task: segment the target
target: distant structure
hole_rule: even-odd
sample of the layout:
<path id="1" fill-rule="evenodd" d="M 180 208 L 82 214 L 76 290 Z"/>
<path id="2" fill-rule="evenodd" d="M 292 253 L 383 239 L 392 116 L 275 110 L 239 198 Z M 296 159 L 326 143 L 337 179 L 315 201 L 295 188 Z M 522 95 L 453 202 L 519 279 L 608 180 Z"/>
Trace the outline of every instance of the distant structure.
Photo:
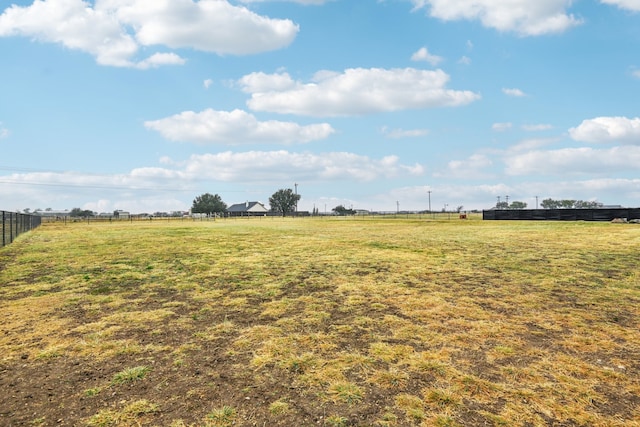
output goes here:
<path id="1" fill-rule="evenodd" d="M 247 201 L 248 202 L 233 205 L 227 208 L 226 213 L 227 211 L 228 216 L 267 216 L 268 210 L 262 203 L 255 201 L 251 202 Z"/>
<path id="2" fill-rule="evenodd" d="M 622 218 L 628 220 L 635 220 L 640 219 L 640 208 L 604 208 L 573 209 L 575 208 L 565 209 L 499 209 L 483 210 L 483 220 L 543 220 L 566 221 L 611 221 L 618 218 Z"/>

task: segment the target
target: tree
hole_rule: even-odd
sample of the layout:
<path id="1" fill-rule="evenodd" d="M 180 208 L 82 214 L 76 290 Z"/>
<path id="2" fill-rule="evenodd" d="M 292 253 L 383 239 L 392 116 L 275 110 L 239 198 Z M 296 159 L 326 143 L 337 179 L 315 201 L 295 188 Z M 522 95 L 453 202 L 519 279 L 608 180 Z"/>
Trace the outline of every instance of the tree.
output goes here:
<path id="1" fill-rule="evenodd" d="M 269 203 L 272 211 L 282 213 L 283 218 L 288 212 L 293 212 L 295 209 L 298 201 L 300 200 L 301 196 L 300 194 L 295 194 L 292 189 L 278 189 L 269 199 Z"/>
<path id="2" fill-rule="evenodd" d="M 332 210 L 336 215 L 341 216 L 354 215 L 355 211 L 352 209 L 348 209 L 343 206 L 343 205 L 339 205 L 332 209 Z"/>
<path id="3" fill-rule="evenodd" d="M 499 201 L 496 205 L 496 209 L 508 209 L 509 207 L 508 202 L 504 201 L 500 202 Z"/>
<path id="4" fill-rule="evenodd" d="M 595 201 L 590 201 L 576 200 L 566 199 L 562 200 L 544 199 L 541 204 L 542 208 L 547 209 L 590 209 L 599 208 L 603 206 L 603 204 L 599 202 Z"/>
<path id="5" fill-rule="evenodd" d="M 509 209 L 526 209 L 527 205 L 527 203 L 526 202 L 518 201 L 513 201 L 509 207 Z"/>
<path id="6" fill-rule="evenodd" d="M 213 195 L 209 193 L 205 193 L 194 198 L 193 204 L 191 210 L 192 213 L 203 213 L 209 215 L 213 213 L 223 213 L 226 211 L 227 207 L 226 203 L 223 202 L 221 198 L 218 194 Z"/>
<path id="7" fill-rule="evenodd" d="M 89 217 L 94 215 L 94 213 L 90 210 L 83 210 L 80 208 L 73 208 L 70 212 L 69 216 L 74 217 Z"/>
<path id="8" fill-rule="evenodd" d="M 555 200 L 548 198 L 550 199 L 544 199 L 541 203 L 541 207 L 544 209 L 557 209 L 559 206 L 559 202 Z"/>

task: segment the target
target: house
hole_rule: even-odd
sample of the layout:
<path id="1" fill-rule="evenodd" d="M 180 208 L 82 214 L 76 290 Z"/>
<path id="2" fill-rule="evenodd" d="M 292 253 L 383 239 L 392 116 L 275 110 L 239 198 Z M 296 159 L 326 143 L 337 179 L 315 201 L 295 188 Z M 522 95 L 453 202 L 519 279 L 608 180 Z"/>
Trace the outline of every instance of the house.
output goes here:
<path id="1" fill-rule="evenodd" d="M 248 202 L 233 205 L 227 208 L 227 214 L 230 216 L 266 216 L 268 209 L 261 203 L 256 201 L 252 202 L 246 201 Z"/>

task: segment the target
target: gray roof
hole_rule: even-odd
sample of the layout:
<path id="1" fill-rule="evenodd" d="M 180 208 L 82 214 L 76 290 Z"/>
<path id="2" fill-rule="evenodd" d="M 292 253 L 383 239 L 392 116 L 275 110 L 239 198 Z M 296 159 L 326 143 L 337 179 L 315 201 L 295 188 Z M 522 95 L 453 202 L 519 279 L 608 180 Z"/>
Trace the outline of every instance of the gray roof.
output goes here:
<path id="1" fill-rule="evenodd" d="M 259 202 L 255 201 L 253 202 L 248 202 L 231 205 L 231 206 L 227 208 L 227 212 L 247 212 L 249 211 L 257 205 L 260 205 L 266 212 L 266 207 Z"/>

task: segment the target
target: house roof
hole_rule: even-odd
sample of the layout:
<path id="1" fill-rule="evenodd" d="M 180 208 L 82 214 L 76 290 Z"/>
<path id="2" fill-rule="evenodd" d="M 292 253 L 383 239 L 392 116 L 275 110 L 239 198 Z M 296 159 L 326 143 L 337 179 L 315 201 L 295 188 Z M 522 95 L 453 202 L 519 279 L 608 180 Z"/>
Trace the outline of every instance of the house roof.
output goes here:
<path id="1" fill-rule="evenodd" d="M 253 202 L 248 202 L 237 204 L 232 205 L 227 208 L 227 212 L 267 212 L 266 206 L 259 202 L 255 201 Z"/>

